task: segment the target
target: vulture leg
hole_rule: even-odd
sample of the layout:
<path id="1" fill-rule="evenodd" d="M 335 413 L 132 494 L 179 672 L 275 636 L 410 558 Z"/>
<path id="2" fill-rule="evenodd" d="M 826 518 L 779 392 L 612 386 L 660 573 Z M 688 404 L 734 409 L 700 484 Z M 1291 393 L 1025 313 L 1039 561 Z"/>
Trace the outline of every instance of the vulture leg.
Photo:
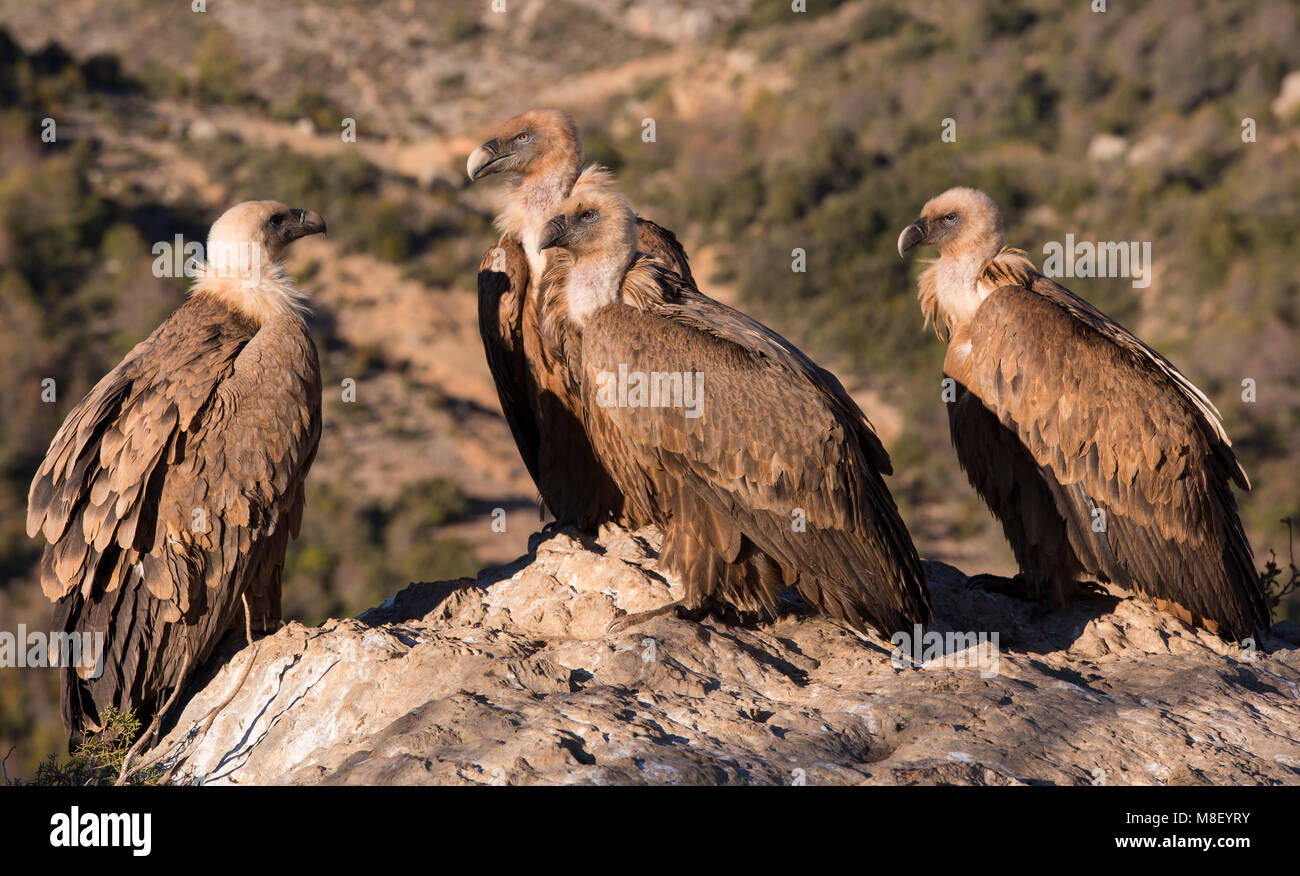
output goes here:
<path id="1" fill-rule="evenodd" d="M 1092 581 L 1081 581 L 1054 576 L 1051 588 L 1042 588 L 1021 572 L 1010 578 L 986 573 L 972 576 L 968 579 L 967 588 L 1006 596 L 1022 601 L 1039 604 L 1038 614 L 1046 614 L 1075 600 L 1095 596 L 1110 595 L 1104 586 Z"/>
<path id="2" fill-rule="evenodd" d="M 967 588 L 1003 595 L 1029 602 L 1038 602 L 1042 596 L 1040 588 L 1026 577 L 1023 573 L 1019 573 L 1012 577 L 1007 577 L 985 573 L 972 576 L 967 580 Z"/>
<path id="3" fill-rule="evenodd" d="M 198 737 L 200 742 L 205 738 L 218 714 L 230 704 L 244 684 L 257 658 L 260 642 L 255 643 L 253 639 L 251 613 L 246 595 L 240 594 L 243 605 L 245 621 L 245 635 L 247 644 L 252 648 L 252 652 L 233 688 L 222 700 L 211 708 L 204 719 L 203 725 Z"/>

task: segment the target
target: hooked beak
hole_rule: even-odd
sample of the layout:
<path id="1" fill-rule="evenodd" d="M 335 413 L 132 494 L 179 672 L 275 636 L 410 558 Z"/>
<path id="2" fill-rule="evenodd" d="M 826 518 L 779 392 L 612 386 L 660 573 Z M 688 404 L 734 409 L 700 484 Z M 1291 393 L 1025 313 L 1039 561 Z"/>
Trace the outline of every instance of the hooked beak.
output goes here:
<path id="1" fill-rule="evenodd" d="M 315 234 L 324 234 L 326 230 L 326 224 L 323 218 L 317 213 L 313 211 L 300 209 L 290 209 L 291 221 L 283 227 L 282 234 L 286 243 L 291 242 L 299 238 Z"/>
<path id="2" fill-rule="evenodd" d="M 539 253 L 549 248 L 563 246 L 568 242 L 571 229 L 566 216 L 558 214 L 546 223 L 539 241 L 538 248 Z"/>
<path id="3" fill-rule="evenodd" d="M 927 226 L 925 218 L 918 218 L 915 222 L 906 227 L 899 236 L 897 246 L 900 257 L 908 250 L 924 242 L 927 232 Z"/>
<path id="4" fill-rule="evenodd" d="M 501 152 L 500 142 L 495 138 L 488 141 L 473 151 L 470 155 L 467 162 L 467 173 L 472 181 L 505 168 L 497 163 L 513 156 L 513 152 Z"/>

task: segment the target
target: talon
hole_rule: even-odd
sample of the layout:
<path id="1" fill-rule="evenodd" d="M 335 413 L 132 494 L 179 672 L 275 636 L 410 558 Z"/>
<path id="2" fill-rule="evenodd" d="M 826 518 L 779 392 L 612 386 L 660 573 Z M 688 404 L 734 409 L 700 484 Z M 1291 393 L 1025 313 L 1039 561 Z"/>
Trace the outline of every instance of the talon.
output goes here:
<path id="1" fill-rule="evenodd" d="M 1088 594 L 1098 596 L 1109 595 L 1109 592 L 1105 585 L 1096 581 L 1081 582 L 1082 589 Z"/>

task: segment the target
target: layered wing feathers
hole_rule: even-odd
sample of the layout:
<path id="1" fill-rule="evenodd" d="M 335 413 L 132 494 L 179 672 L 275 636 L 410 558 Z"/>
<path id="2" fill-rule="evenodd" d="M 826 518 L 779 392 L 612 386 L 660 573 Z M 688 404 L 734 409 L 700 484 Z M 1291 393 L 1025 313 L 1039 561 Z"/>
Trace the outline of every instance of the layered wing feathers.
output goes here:
<path id="1" fill-rule="evenodd" d="M 994 291 L 979 307 L 969 325 L 970 351 L 962 382 L 1018 438 L 1048 480 L 1076 555 L 1086 571 L 1176 604 L 1231 636 L 1250 635 L 1255 626 L 1267 626 L 1268 614 L 1256 576 L 1250 547 L 1242 532 L 1229 482 L 1248 483 L 1210 402 L 1168 362 L 1127 331 L 1052 281 L 1038 276 L 1032 288 L 1012 284 Z M 991 427 L 964 442 L 967 455 L 995 452 L 998 440 Z"/>
<path id="2" fill-rule="evenodd" d="M 66 631 L 105 633 L 107 668 L 102 678 L 65 679 L 65 716 L 75 733 L 83 716 L 91 730 L 104 704 L 149 710 L 160 692 L 177 683 L 186 654 L 197 666 L 232 622 L 242 594 L 249 594 L 264 624 L 279 618 L 279 571 L 289 532 L 300 524 L 304 499 L 303 484 L 320 436 L 320 377 L 314 346 L 297 316 L 262 331 L 219 303 L 197 294 L 134 350 L 75 407 L 55 437 L 29 491 L 28 530 L 49 540 L 41 566 L 42 589 L 57 603 L 56 620 Z"/>
<path id="3" fill-rule="evenodd" d="M 831 615 L 887 632 L 927 620 L 929 607 L 918 558 L 881 476 L 884 450 L 841 386 L 784 340 L 752 320 L 692 290 L 693 299 L 655 306 L 646 311 L 622 304 L 603 308 L 583 328 L 583 372 L 589 422 L 602 457 L 608 459 L 621 485 L 633 493 L 638 475 L 663 517 L 688 512 L 690 519 L 669 520 L 665 555 L 673 545 L 690 541 L 689 529 L 726 563 L 745 559 L 748 542 L 777 564 L 768 570 L 759 562 L 748 591 L 728 594 L 740 608 L 773 611 L 780 584 L 792 585 L 811 603 Z M 596 390 L 620 367 L 644 374 L 704 375 L 698 417 L 687 417 L 685 408 L 603 405 Z M 711 569 L 712 582 L 729 580 L 723 569 Z"/>

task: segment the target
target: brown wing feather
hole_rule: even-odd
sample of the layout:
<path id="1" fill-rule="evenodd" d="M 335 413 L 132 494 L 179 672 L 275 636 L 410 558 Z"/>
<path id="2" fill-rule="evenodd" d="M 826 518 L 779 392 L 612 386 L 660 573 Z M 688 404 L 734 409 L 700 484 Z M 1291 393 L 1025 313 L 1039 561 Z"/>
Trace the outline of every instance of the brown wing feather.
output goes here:
<path id="1" fill-rule="evenodd" d="M 536 408 L 541 434 L 539 464 L 541 493 L 557 518 L 590 529 L 606 519 L 615 519 L 634 527 L 651 522 L 645 502 L 628 500 L 594 450 L 583 417 L 580 369 L 580 340 L 565 318 L 567 302 L 552 291 L 567 287 L 568 254 L 553 251 L 548 259 L 548 272 L 524 316 L 525 350 L 537 393 Z M 689 280 L 690 272 L 685 251 L 671 231 L 640 217 L 637 222 L 638 246 L 649 258 Z M 669 285 L 655 285 L 650 291 L 652 301 L 659 303 L 665 295 L 676 296 L 679 290 Z"/>
<path id="2" fill-rule="evenodd" d="M 540 436 L 533 400 L 536 391 L 531 388 L 523 341 L 523 317 L 529 282 L 529 269 L 527 259 L 519 243 L 511 238 L 503 236 L 483 257 L 477 279 L 480 331 L 490 372 L 494 380 L 502 410 L 528 472 L 535 483 L 539 483 L 538 459 Z"/>
<path id="3" fill-rule="evenodd" d="M 1059 583 L 1063 586 L 1076 580 L 1083 570 L 1070 544 L 1066 521 L 1058 509 L 1053 488 L 1055 481 L 1034 459 L 1015 432 L 1002 425 L 997 416 L 982 404 L 980 399 L 959 384 L 955 401 L 947 405 L 951 437 L 959 461 L 974 487 L 1002 524 L 1019 566 L 1044 596 Z"/>
<path id="4" fill-rule="evenodd" d="M 1134 364 L 1150 372 L 1173 392 L 1193 411 L 1197 426 L 1204 431 L 1217 462 L 1243 490 L 1251 489 L 1248 476 L 1231 449 L 1231 444 L 1223 428 L 1220 414 L 1211 401 L 1166 358 L 1083 299 L 1043 275 L 1033 272 L 1030 287 L 1034 293 L 1064 309 L 1078 321 L 1086 325 L 1123 351 Z"/>
<path id="5" fill-rule="evenodd" d="M 304 481 L 320 435 L 320 379 L 314 346 L 297 317 L 261 331 L 206 296 L 195 296 L 97 385 L 67 418 L 34 480 L 29 498 L 28 531 L 45 533 L 50 542 L 42 564 L 42 585 L 56 604 L 55 623 L 61 631 L 105 634 L 104 672 L 98 677 L 70 670 L 64 674 L 64 716 L 75 741 L 83 731 L 98 729 L 103 708 L 110 705 L 149 717 L 164 692 L 177 685 L 187 654 L 197 667 L 236 618 L 242 593 L 249 593 L 265 624 L 279 617 L 279 573 L 289 532 L 300 520 Z"/>
<path id="6" fill-rule="evenodd" d="M 665 271 L 655 264 L 642 261 L 634 267 L 629 276 L 629 285 L 635 287 L 647 284 L 662 291 L 653 296 L 641 294 L 642 309 L 653 307 L 654 312 L 774 361 L 818 387 L 839 414 L 848 421 L 862 423 L 862 428 L 855 430 L 855 437 L 872 466 L 885 475 L 893 473 L 891 460 L 869 421 L 835 375 L 819 366 L 797 347 L 779 334 L 746 314 L 721 303 L 699 291 L 695 285 L 675 272 Z"/>
<path id="7" fill-rule="evenodd" d="M 504 236 L 482 259 L 478 278 L 479 322 L 487 359 L 503 411 L 521 456 L 545 504 L 559 521 L 590 529 L 606 519 L 618 519 L 635 526 L 646 522 L 644 515 L 630 507 L 593 451 L 582 420 L 575 337 L 564 323 L 549 316 L 559 305 L 549 300 L 545 289 L 556 285 L 543 277 L 532 295 L 528 260 L 517 240 Z M 685 251 L 670 230 L 644 219 L 638 221 L 639 246 L 649 255 L 688 278 L 690 274 Z M 556 262 L 555 252 L 547 261 Z"/>
<path id="8" fill-rule="evenodd" d="M 836 382 L 831 384 L 783 339 L 744 316 L 706 298 L 707 315 L 683 305 L 664 305 L 647 312 L 620 303 L 595 313 L 583 330 L 584 389 L 594 442 L 625 491 L 643 494 L 666 528 L 664 560 L 685 576 L 691 600 L 720 599 L 744 611 L 773 612 L 782 585 L 791 585 L 816 608 L 860 627 L 869 624 L 885 634 L 929 619 L 929 606 L 919 559 L 874 461 L 879 445 L 864 419 Z M 681 408 L 601 406 L 597 394 L 600 372 L 616 372 L 620 363 L 633 372 L 702 372 L 706 390 L 699 418 L 686 417 Z M 742 340 L 753 332 L 762 338 L 743 343 L 722 337 L 729 333 Z M 799 532 L 794 521 L 806 518 L 806 529 Z"/>
<path id="9" fill-rule="evenodd" d="M 1050 280 L 1041 277 L 1032 289 L 1007 285 L 989 295 L 969 324 L 969 337 L 976 338 L 960 380 L 1016 436 L 1038 467 L 1062 519 L 1079 566 L 1090 573 L 1174 604 L 1226 636 L 1239 639 L 1268 624 L 1268 613 L 1228 482 L 1248 483 L 1209 401 L 1169 363 L 1121 327 Z M 958 449 L 965 462 L 980 466 L 973 454 L 989 452 L 999 439 L 989 431 Z"/>
<path id="10" fill-rule="evenodd" d="M 694 285 L 694 280 L 691 273 L 686 252 L 673 232 L 643 217 L 637 217 L 637 250 L 655 259 L 664 266 L 678 275 L 689 284 Z"/>
<path id="11" fill-rule="evenodd" d="M 563 329 L 548 337 L 543 329 L 545 295 L 531 291 L 529 265 L 521 246 L 511 238 L 503 238 L 484 258 L 479 275 L 479 315 L 485 350 L 503 410 L 522 457 L 545 505 L 558 521 L 592 529 L 608 518 L 640 524 L 625 517 L 623 498 L 595 456 L 581 421 L 578 384 L 569 365 Z"/>

